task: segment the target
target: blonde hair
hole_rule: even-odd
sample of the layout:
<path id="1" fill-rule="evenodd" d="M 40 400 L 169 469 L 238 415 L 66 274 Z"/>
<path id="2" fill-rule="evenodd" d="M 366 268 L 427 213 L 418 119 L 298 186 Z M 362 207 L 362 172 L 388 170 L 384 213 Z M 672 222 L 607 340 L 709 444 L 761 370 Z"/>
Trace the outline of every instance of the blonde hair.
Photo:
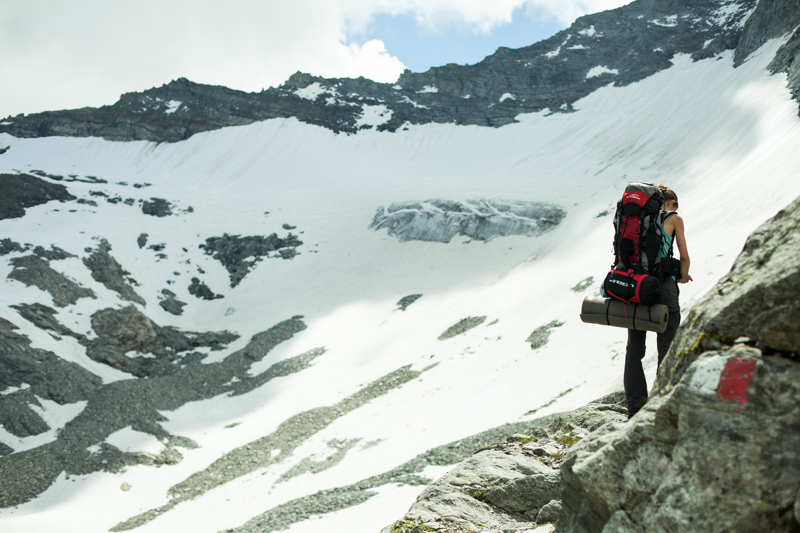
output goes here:
<path id="1" fill-rule="evenodd" d="M 665 185 L 661 184 L 655 185 L 661 190 L 664 195 L 665 203 L 669 202 L 671 200 L 675 202 L 675 208 L 678 209 L 678 200 L 677 196 L 674 191 Z"/>

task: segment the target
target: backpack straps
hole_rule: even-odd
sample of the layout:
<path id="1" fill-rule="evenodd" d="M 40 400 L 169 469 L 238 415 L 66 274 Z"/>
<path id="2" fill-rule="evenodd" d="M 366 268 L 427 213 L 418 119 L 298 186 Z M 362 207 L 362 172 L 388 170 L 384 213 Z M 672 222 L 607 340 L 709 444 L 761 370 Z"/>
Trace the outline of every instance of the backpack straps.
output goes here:
<path id="1" fill-rule="evenodd" d="M 661 211 L 660 214 L 660 220 L 663 227 L 663 223 L 671 216 L 677 214 L 677 211 Z"/>
<path id="2" fill-rule="evenodd" d="M 624 222 L 625 218 L 622 200 L 618 201 L 614 219 L 615 237 L 614 242 L 615 264 L 620 264 L 625 265 L 626 268 L 633 268 L 628 257 L 628 250 L 623 245 L 622 240 L 624 228 Z"/>
<path id="3" fill-rule="evenodd" d="M 654 265 L 650 265 L 647 254 L 642 251 L 644 240 L 644 236 L 648 233 L 654 217 L 651 215 L 642 215 L 640 220 L 639 255 L 639 261 L 638 265 L 646 272 L 650 272 Z M 658 261 L 658 255 L 653 259 L 657 263 Z M 659 217 L 655 217 L 656 224 Z"/>

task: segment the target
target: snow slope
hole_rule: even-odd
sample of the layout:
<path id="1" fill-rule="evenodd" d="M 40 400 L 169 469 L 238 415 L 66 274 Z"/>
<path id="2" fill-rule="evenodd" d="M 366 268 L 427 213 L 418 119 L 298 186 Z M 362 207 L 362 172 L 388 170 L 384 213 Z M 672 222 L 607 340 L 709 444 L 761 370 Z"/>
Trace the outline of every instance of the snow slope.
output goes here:
<path id="1" fill-rule="evenodd" d="M 277 362 L 319 347 L 326 349 L 308 369 L 273 380 L 246 395 L 218 396 L 162 413 L 166 431 L 193 439 L 200 447 L 181 451 L 184 459 L 176 465 L 130 467 L 121 472 L 60 477 L 47 491 L 28 503 L 0 511 L 0 527 L 5 531 L 104 531 L 169 501 L 168 490 L 237 448 L 273 433 L 286 419 L 312 409 L 334 405 L 406 365 L 419 376 L 328 422 L 280 460 L 179 504 L 134 530 L 214 532 L 239 527 L 250 519 L 291 500 L 384 473 L 430 449 L 499 425 L 570 409 L 622 387 L 625 331 L 580 323 L 578 316 L 581 299 L 595 292 L 610 263 L 613 206 L 629 180 L 667 183 L 680 197 L 695 282 L 680 287 L 685 310 L 725 274 L 751 231 L 800 194 L 800 122 L 783 75 L 770 76 L 765 68 L 781 43 L 773 40 L 734 70 L 731 53 L 699 62 L 677 55 L 673 67 L 623 89 L 610 84 L 576 103 L 577 113 L 519 115 L 519 122 L 498 129 L 431 124 L 391 133 L 370 130 L 343 136 L 289 118 L 198 134 L 181 143 L 109 142 L 93 138 L 20 139 L 1 134 L 0 173 L 40 169 L 52 174 L 102 177 L 109 184 L 67 183 L 71 194 L 90 199 L 90 189 L 137 199 L 164 198 L 176 205 L 175 216 L 145 217 L 138 207 L 100 202 L 97 206 L 50 203 L 29 209 L 24 218 L 0 221 L 0 234 L 17 242 L 59 247 L 80 257 L 102 237 L 110 242 L 113 256 L 137 279 L 147 315 L 157 323 L 194 331 L 234 331 L 242 337 L 223 352 L 212 352 L 204 362 L 216 362 L 245 345 L 252 335 L 299 314 L 309 327 L 281 344 L 250 369 L 253 376 Z M 457 237 L 449 243 L 404 241 L 367 229 L 377 208 L 393 202 L 436 199 L 496 199 L 541 201 L 563 206 L 568 216 L 553 230 L 537 237 L 499 237 L 485 243 Z M 209 236 L 279 234 L 286 222 L 304 243 L 292 260 L 264 259 L 232 290 L 224 267 L 197 247 Z M 402 516 L 423 487 L 386 484 L 364 503 L 294 523 L 289 532 L 346 531 L 372 533 Z M 57 340 L 21 319 L 8 305 L 22 302 L 52 304 L 48 294 L 6 278 L 13 253 L 0 262 L 3 292 L 0 317 L 13 322 L 38 346 L 82 365 L 108 383 L 132 377 L 90 360 L 73 339 Z M 98 294 L 59 311 L 58 320 L 79 333 L 90 331 L 89 317 L 95 310 L 128 305 L 93 279 L 77 257 L 52 266 Z M 163 443 L 130 428 L 111 435 L 106 441 L 122 449 L 158 453 Z M 225 298 L 208 301 L 189 296 L 186 288 L 200 266 L 207 285 Z M 188 304 L 180 317 L 159 308 L 157 295 L 166 287 Z M 446 341 L 437 337 L 464 317 L 486 317 L 484 323 Z M 545 346 L 534 351 L 525 340 L 533 330 L 558 320 Z M 0 440 L 16 450 L 41 445 L 42 435 L 28 444 L 0 429 Z M 166 259 L 136 245 L 140 233 L 165 246 Z M 47 420 L 59 425 L 78 413 L 60 406 Z M 650 384 L 655 374 L 654 339 L 645 361 Z M 424 295 L 404 311 L 397 310 L 397 301 L 410 294 Z M 447 468 L 431 466 L 424 474 L 435 478 Z M 138 189 L 119 182 L 153 184 Z M 572 289 L 592 277 L 587 289 Z"/>

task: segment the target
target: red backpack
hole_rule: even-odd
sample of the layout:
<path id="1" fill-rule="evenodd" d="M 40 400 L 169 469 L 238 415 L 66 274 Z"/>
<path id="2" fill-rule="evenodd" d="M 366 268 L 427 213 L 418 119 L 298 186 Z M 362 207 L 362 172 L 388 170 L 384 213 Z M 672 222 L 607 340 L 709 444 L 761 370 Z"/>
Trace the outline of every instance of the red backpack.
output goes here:
<path id="1" fill-rule="evenodd" d="M 615 236 L 614 241 L 615 261 L 603 284 L 605 292 L 610 296 L 622 301 L 652 305 L 660 295 L 663 272 L 660 252 L 663 233 L 663 223 L 670 214 L 660 211 L 665 199 L 662 191 L 653 184 L 634 182 L 627 186 L 622 198 L 618 203 L 614 219 Z"/>

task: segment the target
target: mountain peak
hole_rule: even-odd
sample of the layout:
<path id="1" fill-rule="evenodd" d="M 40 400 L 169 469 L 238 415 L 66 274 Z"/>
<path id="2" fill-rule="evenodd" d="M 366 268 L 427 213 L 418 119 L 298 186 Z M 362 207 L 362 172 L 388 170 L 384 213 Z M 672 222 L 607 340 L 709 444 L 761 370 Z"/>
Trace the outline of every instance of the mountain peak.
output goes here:
<path id="1" fill-rule="evenodd" d="M 737 65 L 768 40 L 785 34 L 800 23 L 800 8 L 789 0 L 742 0 L 738 2 L 711 0 L 660 2 L 640 0 L 619 8 L 578 18 L 570 27 L 545 40 L 517 49 L 502 47 L 476 65 L 449 64 L 420 73 L 403 71 L 396 84 L 379 83 L 363 78 L 328 79 L 297 71 L 282 85 L 254 93 L 195 83 L 183 78 L 141 93 L 125 93 L 115 105 L 101 108 L 40 113 L 0 124 L 0 131 L 19 137 L 35 137 L 55 135 L 102 137 L 109 140 L 181 141 L 198 132 L 288 116 L 338 132 L 355 133 L 364 128 L 390 132 L 412 124 L 443 123 L 497 127 L 516 122 L 517 115 L 547 110 L 551 113 L 572 112 L 576 101 L 609 84 L 625 87 L 670 67 L 676 54 L 689 54 L 695 61 L 714 57 L 734 48 Z M 775 71 L 790 72 L 795 52 L 775 67 Z M 800 89 L 800 76 L 790 77 L 795 95 Z M 368 119 L 380 108 L 383 120 Z"/>

